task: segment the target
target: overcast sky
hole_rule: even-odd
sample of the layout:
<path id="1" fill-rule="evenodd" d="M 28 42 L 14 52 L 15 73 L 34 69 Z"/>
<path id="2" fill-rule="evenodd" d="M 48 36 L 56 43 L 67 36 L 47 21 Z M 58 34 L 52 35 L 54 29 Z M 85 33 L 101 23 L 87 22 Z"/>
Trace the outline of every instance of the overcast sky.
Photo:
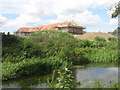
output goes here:
<path id="1" fill-rule="evenodd" d="M 1 23 L 0 24 L 0 31 L 5 32 L 14 32 L 21 27 L 34 27 L 43 25 L 48 24 L 60 22 L 68 20 L 74 20 L 81 25 L 85 26 L 86 27 L 85 31 L 92 32 L 98 32 L 96 31 L 105 32 L 109 32 L 114 30 L 118 25 L 117 23 L 118 23 L 117 19 L 112 19 L 111 16 L 111 11 L 108 9 L 120 0 L 0 0 L 0 22 L 3 22 Z"/>

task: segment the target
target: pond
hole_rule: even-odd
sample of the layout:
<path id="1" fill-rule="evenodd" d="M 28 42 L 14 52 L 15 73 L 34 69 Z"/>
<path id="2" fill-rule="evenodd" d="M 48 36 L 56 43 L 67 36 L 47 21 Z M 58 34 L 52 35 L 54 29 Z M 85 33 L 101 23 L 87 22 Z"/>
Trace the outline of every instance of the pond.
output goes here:
<path id="1" fill-rule="evenodd" d="M 81 84 L 84 84 L 90 81 L 97 80 L 101 80 L 99 81 L 106 83 L 104 82 L 109 83 L 118 82 L 118 64 L 116 63 L 92 63 L 88 64 L 83 66 L 85 67 L 81 67 L 73 69 L 73 72 L 78 82 L 79 80 Z M 2 87 L 5 88 L 48 88 L 47 85 L 47 80 L 50 79 L 51 79 L 52 75 L 53 74 L 49 74 L 49 75 L 40 76 L 36 76 L 28 77 L 24 79 L 15 80 L 11 81 L 6 81 L 2 82 Z"/>

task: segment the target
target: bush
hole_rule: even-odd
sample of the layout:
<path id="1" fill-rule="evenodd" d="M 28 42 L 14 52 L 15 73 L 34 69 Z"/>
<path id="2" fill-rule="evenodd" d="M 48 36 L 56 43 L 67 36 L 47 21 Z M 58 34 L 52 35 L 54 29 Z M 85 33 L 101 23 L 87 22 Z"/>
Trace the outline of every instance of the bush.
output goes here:
<path id="1" fill-rule="evenodd" d="M 111 42 L 117 42 L 118 40 L 118 39 L 114 37 L 110 37 L 107 39 Z"/>
<path id="2" fill-rule="evenodd" d="M 23 43 L 24 38 L 19 37 L 12 35 L 7 35 L 3 34 L 2 37 L 2 56 L 4 56 L 6 54 L 13 54 L 18 52 L 22 50 L 20 49 L 24 46 L 20 44 L 24 44 Z"/>
<path id="3" fill-rule="evenodd" d="M 4 35 L 3 38 L 3 46 L 3 54 L 2 52 L 3 59 L 2 64 L 3 62 L 3 80 L 9 80 L 7 79 L 17 78 L 22 76 L 26 76 L 38 74 L 44 74 L 49 72 L 53 70 L 54 69 L 58 68 L 67 64 L 72 65 L 78 65 L 91 62 L 114 62 L 118 61 L 118 54 L 116 50 L 117 46 L 117 44 L 108 43 L 104 40 L 100 38 L 96 38 L 96 40 L 94 41 L 87 40 L 83 39 L 84 40 L 75 38 L 70 34 L 66 32 L 51 30 L 43 30 L 45 31 L 36 32 L 32 34 L 28 37 L 26 38 L 16 37 L 18 36 Z M 8 41 L 9 42 L 6 41 L 10 39 L 10 42 Z M 15 42 L 14 40 L 15 38 Z"/>
<path id="4" fill-rule="evenodd" d="M 19 44 L 22 42 L 23 38 L 13 35 L 8 35 L 2 34 L 2 45 L 5 46 L 10 46 L 14 45 Z"/>
<path id="5" fill-rule="evenodd" d="M 80 39 L 78 44 L 80 45 L 78 45 L 79 47 L 79 48 L 92 47 L 94 47 L 94 41 L 92 41 L 85 39 Z"/>
<path id="6" fill-rule="evenodd" d="M 61 70 L 57 70 L 57 73 L 56 71 L 57 76 L 56 81 L 58 82 L 55 82 L 51 81 L 53 82 L 48 81 L 48 86 L 51 88 L 68 88 L 66 89 L 75 88 L 76 87 L 78 82 L 77 81 L 73 75 L 72 74 L 72 70 L 69 70 L 69 69 L 65 67 L 66 68 L 64 68 Z M 54 78 L 55 76 L 55 70 L 53 74 L 53 79 L 56 79 Z"/>
<path id="7" fill-rule="evenodd" d="M 107 43 L 105 39 L 100 37 L 95 37 L 94 39 L 95 41 L 94 46 L 98 48 L 101 47 L 103 47 L 107 45 Z"/>
<path id="8" fill-rule="evenodd" d="M 52 39 L 53 40 L 54 39 L 67 38 L 74 38 L 73 35 L 66 32 L 59 31 L 57 30 L 58 31 L 52 30 L 44 30 L 42 31 L 36 32 L 30 35 L 29 39 L 30 39 L 36 42 L 44 42 L 44 41 Z"/>
<path id="9" fill-rule="evenodd" d="M 118 52 L 119 51 L 114 50 L 110 50 L 106 48 L 101 48 L 103 49 L 97 49 L 99 50 L 95 53 L 90 54 L 86 54 L 86 57 L 89 58 L 90 61 L 93 62 L 119 62 L 118 55 L 119 57 Z"/>
<path id="10" fill-rule="evenodd" d="M 104 42 L 107 41 L 103 38 L 99 37 L 95 37 L 95 40 L 100 42 Z"/>
<path id="11" fill-rule="evenodd" d="M 17 63 L 3 62 L 2 67 L 2 72 L 3 70 L 2 75 L 2 80 L 7 80 L 15 78 L 23 77 L 28 76 L 40 74 L 40 75 L 45 74 L 50 72 L 54 69 L 55 69 L 59 67 L 63 65 L 61 64 L 64 63 L 59 60 L 54 60 L 57 58 L 51 57 L 49 58 L 40 59 L 38 58 L 33 58 L 29 59 L 31 58 L 25 58 L 27 59 L 23 60 L 22 61 Z"/>

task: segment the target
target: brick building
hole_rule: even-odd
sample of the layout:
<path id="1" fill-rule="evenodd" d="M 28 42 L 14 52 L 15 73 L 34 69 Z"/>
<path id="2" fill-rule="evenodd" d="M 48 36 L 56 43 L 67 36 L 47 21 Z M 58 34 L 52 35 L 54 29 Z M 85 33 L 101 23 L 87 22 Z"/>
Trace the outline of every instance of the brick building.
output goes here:
<path id="1" fill-rule="evenodd" d="M 73 21 L 69 21 L 69 23 L 67 20 L 66 22 L 51 24 L 38 27 L 22 27 L 15 32 L 15 35 L 20 36 L 29 36 L 31 33 L 43 30 L 51 30 L 49 29 L 54 30 L 59 30 L 67 32 L 74 34 L 84 34 L 83 28 L 84 29 L 86 28 L 77 24 Z"/>

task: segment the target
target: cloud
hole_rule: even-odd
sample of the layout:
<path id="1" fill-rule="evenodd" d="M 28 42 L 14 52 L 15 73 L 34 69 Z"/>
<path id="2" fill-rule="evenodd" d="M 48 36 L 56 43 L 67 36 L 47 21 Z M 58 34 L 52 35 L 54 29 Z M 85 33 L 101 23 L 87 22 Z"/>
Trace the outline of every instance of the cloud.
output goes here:
<path id="1" fill-rule="evenodd" d="M 102 25 L 100 24 L 104 23 L 104 22 L 99 15 L 95 14 L 94 14 L 87 9 L 91 8 L 95 8 L 99 6 L 102 8 L 110 5 L 116 2 L 118 2 L 118 0 L 113 0 L 115 1 L 109 0 L 99 0 L 101 1 L 95 0 L 28 0 L 0 0 L 0 13 L 1 15 L 8 14 L 16 14 L 19 16 L 13 19 L 6 19 L 8 18 L 3 16 L 1 17 L 5 19 L 5 23 L 3 24 L 2 25 L 3 28 L 12 27 L 16 27 L 16 29 L 23 26 L 38 26 L 46 24 L 46 22 L 49 23 L 54 23 L 63 21 L 68 20 L 74 20 L 78 22 L 79 24 L 87 26 Z M 46 19 L 42 19 L 51 16 L 53 16 L 52 15 L 57 17 L 54 19 L 52 18 L 48 20 Z M 111 24 L 115 23 L 115 21 L 113 20 L 111 20 L 110 23 Z"/>
<path id="2" fill-rule="evenodd" d="M 6 23 L 7 19 L 7 18 L 1 15 L 0 16 L 0 31 L 2 31 L 2 26 Z"/>
<path id="3" fill-rule="evenodd" d="M 103 22 L 101 18 L 97 15 L 93 15 L 92 12 L 88 11 L 84 11 L 84 12 L 76 14 L 69 14 L 69 16 L 67 15 L 58 15 L 58 18 L 56 19 L 51 20 L 51 23 L 58 22 L 66 20 L 74 20 L 80 24 L 83 25 L 89 25 L 90 26 L 99 25 L 103 24 Z M 97 23 L 96 24 L 96 22 L 97 22 Z"/>
<path id="4" fill-rule="evenodd" d="M 21 11 L 25 11 L 24 10 L 23 6 L 27 4 L 28 2 L 25 1 L 27 0 L 14 0 L 16 1 L 10 0 L 0 0 L 0 13 L 3 14 L 9 14 L 10 13 L 15 14 L 19 14 L 23 12 Z"/>
<path id="5" fill-rule="evenodd" d="M 38 24 L 36 23 L 40 24 L 41 23 L 41 19 L 39 18 L 33 17 L 32 15 L 22 14 L 20 15 L 18 15 L 20 16 L 15 19 L 11 19 L 6 21 L 6 24 L 5 24 L 1 26 L 5 28 L 8 27 L 19 27 L 32 26 Z"/>
<path id="6" fill-rule="evenodd" d="M 99 25 L 103 23 L 103 22 L 99 15 L 93 15 L 92 12 L 88 11 L 86 11 L 82 13 L 76 15 L 76 20 L 79 20 L 79 23 L 86 25 L 93 25 L 91 26 L 95 25 Z M 97 23 L 96 24 L 96 22 L 97 22 Z"/>
<path id="7" fill-rule="evenodd" d="M 2 22 L 2 23 L 6 21 L 7 19 L 7 18 L 1 15 L 0 16 L 0 22 Z"/>
<path id="8" fill-rule="evenodd" d="M 110 19 L 109 24 L 110 25 L 118 25 L 118 19 L 112 18 L 114 19 Z"/>

